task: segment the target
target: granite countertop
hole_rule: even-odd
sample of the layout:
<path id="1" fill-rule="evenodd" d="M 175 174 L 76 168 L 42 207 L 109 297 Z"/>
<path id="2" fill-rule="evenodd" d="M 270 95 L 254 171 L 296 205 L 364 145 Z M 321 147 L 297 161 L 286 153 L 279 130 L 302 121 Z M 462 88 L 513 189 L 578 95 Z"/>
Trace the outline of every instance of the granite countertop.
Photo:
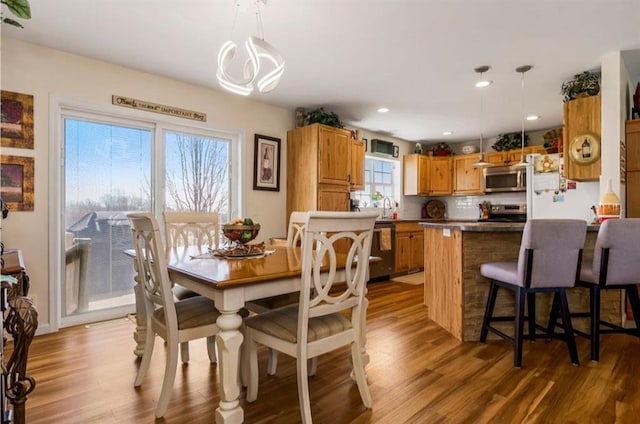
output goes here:
<path id="1" fill-rule="evenodd" d="M 425 228 L 436 228 L 475 232 L 519 232 L 523 231 L 525 223 L 486 222 L 458 221 L 450 221 L 428 222 L 422 221 L 418 224 Z M 599 224 L 589 224 L 587 227 L 587 231 L 592 232 L 597 232 L 600 226 Z"/>

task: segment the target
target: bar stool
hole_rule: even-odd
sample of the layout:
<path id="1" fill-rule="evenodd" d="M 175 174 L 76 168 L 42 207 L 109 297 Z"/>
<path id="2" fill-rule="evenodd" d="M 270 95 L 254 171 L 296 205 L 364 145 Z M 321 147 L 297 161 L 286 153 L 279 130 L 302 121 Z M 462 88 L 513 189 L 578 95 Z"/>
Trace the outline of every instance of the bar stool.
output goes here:
<path id="1" fill-rule="evenodd" d="M 491 281 L 480 337 L 480 342 L 485 343 L 489 331 L 514 344 L 514 366 L 518 368 L 522 367 L 522 352 L 524 333 L 524 320 L 528 320 L 528 337 L 532 340 L 536 339 L 535 306 L 535 294 L 539 292 L 555 292 L 565 332 L 555 335 L 564 339 L 567 344 L 572 363 L 578 365 L 579 361 L 572 327 L 565 289 L 574 286 L 578 280 L 583 249 L 586 236 L 586 222 L 582 220 L 563 219 L 528 220 L 525 225 L 517 262 L 498 262 L 481 264 L 480 273 Z M 513 291 L 515 295 L 515 315 L 494 317 L 493 314 L 499 287 Z M 513 337 L 490 325 L 495 321 L 513 321 L 515 325 Z M 528 317 L 525 317 L 525 298 L 527 301 Z M 545 331 L 544 336 L 549 336 Z"/>
<path id="2" fill-rule="evenodd" d="M 640 337 L 640 299 L 636 285 L 640 283 L 640 218 L 630 218 L 626 219 L 612 219 L 604 221 L 599 230 L 594 250 L 593 261 L 584 263 L 582 267 L 578 286 L 589 288 L 590 300 L 589 313 L 574 313 L 571 317 L 590 317 L 590 334 L 574 329 L 574 333 L 590 339 L 592 361 L 599 361 L 599 344 L 600 334 L 615 333 L 631 334 Z M 624 328 L 617 324 L 602 320 L 600 314 L 600 291 L 610 289 L 624 290 L 627 294 L 634 318 L 636 328 Z M 551 314 L 550 327 L 555 327 L 558 309 L 554 307 Z"/>

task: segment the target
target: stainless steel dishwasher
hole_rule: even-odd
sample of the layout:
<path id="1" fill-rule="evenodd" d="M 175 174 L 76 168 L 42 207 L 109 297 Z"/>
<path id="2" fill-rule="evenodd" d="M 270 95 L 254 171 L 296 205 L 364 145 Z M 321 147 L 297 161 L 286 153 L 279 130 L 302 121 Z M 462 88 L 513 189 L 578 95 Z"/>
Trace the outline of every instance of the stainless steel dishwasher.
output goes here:
<path id="1" fill-rule="evenodd" d="M 371 254 L 372 257 L 380 258 L 380 260 L 370 262 L 369 273 L 369 281 L 374 281 L 387 279 L 394 271 L 395 267 L 395 223 L 387 221 L 378 221 L 375 225 L 372 239 Z M 387 246 L 383 246 L 381 238 L 383 231 L 390 233 L 390 242 Z"/>

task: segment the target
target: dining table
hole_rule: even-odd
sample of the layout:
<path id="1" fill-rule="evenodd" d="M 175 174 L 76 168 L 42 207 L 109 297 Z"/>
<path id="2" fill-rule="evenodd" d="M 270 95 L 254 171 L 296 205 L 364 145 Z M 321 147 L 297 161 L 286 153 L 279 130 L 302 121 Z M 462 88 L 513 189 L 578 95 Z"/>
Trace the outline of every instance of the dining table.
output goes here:
<path id="1" fill-rule="evenodd" d="M 266 254 L 248 257 L 220 257 L 192 246 L 167 249 L 167 265 L 169 276 L 173 284 L 177 284 L 213 300 L 220 314 L 216 322 L 220 331 L 216 337 L 216 345 L 218 352 L 220 399 L 219 405 L 215 412 L 215 422 L 236 424 L 244 422 L 244 412 L 238 400 L 241 392 L 240 371 L 240 353 L 243 337 L 240 329 L 243 319 L 238 313 L 248 301 L 300 291 L 300 280 L 302 272 L 302 250 L 298 247 L 278 246 L 265 245 Z M 133 335 L 137 343 L 135 354 L 142 355 L 146 331 L 146 312 L 144 306 L 142 288 L 137 283 L 134 288 L 136 299 L 136 328 Z M 366 349 L 366 326 L 362 325 L 362 353 L 365 366 L 370 361 Z M 347 255 L 338 253 L 336 257 L 339 269 L 344 269 Z M 362 322 L 366 324 L 366 313 L 368 302 L 365 297 Z M 125 254 L 134 257 L 136 252 L 128 249 Z M 139 283 L 137 274 L 135 280 Z"/>

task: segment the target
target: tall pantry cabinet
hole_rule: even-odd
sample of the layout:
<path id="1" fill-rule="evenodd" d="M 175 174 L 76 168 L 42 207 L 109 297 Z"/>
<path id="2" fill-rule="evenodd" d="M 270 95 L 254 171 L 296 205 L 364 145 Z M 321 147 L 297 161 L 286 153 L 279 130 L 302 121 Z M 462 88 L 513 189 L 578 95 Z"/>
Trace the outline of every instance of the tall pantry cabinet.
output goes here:
<path id="1" fill-rule="evenodd" d="M 349 201 L 352 178 L 351 173 L 351 152 L 352 147 L 351 132 L 346 130 L 335 128 L 320 124 L 313 124 L 288 131 L 287 136 L 287 221 L 292 211 L 306 211 L 310 210 L 329 211 L 349 211 L 350 207 Z"/>

